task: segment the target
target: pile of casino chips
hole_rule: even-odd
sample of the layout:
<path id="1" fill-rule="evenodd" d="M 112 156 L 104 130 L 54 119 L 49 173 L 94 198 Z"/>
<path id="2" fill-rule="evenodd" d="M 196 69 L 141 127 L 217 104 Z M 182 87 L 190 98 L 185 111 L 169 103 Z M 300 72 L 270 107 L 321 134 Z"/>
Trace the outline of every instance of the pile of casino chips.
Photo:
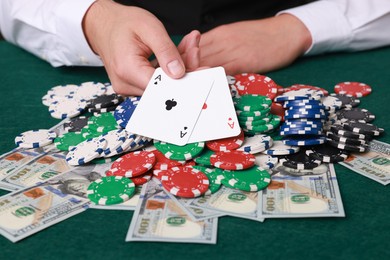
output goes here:
<path id="1" fill-rule="evenodd" d="M 105 177 L 92 182 L 88 189 L 88 197 L 96 204 L 109 205 L 124 202 L 133 196 L 135 186 L 144 184 L 154 176 L 160 180 L 165 189 L 176 196 L 190 198 L 215 193 L 223 185 L 230 188 L 246 191 L 257 191 L 267 187 L 272 179 L 268 171 L 280 163 L 287 167 L 299 170 L 314 169 L 324 162 L 338 162 L 346 159 L 350 151 L 365 152 L 369 141 L 384 130 L 369 123 L 375 118 L 368 110 L 355 108 L 360 103 L 357 98 L 368 94 L 372 91 L 366 84 L 351 82 L 340 83 L 335 88 L 336 93 L 329 96 L 327 91 L 318 87 L 299 84 L 286 88 L 279 87 L 272 79 L 261 75 L 244 73 L 233 77 L 227 76 L 242 131 L 238 136 L 205 142 L 200 142 L 179 146 L 155 140 L 154 145 L 150 144 L 151 139 L 126 132 L 125 128 L 141 97 L 120 97 L 114 93 L 111 86 L 98 83 L 89 82 L 78 85 L 57 86 L 48 91 L 42 100 L 47 105 L 52 116 L 60 119 L 69 118 L 64 125 L 65 133 L 58 137 L 54 132 L 42 129 L 23 133 L 15 139 L 17 146 L 25 148 L 34 148 L 48 145 L 54 141 L 58 150 L 68 151 L 67 160 L 71 165 L 113 162 Z M 272 137 L 279 138 L 279 133 L 284 139 L 275 141 Z M 285 122 L 278 128 L 282 118 Z"/>
<path id="2" fill-rule="evenodd" d="M 233 98 L 233 102 L 235 106 L 240 126 L 249 135 L 254 135 L 268 132 L 278 128 L 282 119 L 278 116 L 270 113 L 272 102 L 272 100 L 268 97 L 256 94 L 246 94 L 239 97 Z"/>

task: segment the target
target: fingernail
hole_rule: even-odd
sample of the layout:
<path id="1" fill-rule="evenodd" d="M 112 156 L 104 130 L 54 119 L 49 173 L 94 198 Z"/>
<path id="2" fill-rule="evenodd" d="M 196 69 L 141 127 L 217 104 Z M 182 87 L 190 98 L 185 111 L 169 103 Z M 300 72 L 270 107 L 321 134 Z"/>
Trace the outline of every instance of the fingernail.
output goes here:
<path id="1" fill-rule="evenodd" d="M 174 60 L 167 64 L 167 67 L 170 73 L 175 76 L 181 76 L 183 74 L 184 70 L 183 66 L 181 64 L 178 60 Z"/>

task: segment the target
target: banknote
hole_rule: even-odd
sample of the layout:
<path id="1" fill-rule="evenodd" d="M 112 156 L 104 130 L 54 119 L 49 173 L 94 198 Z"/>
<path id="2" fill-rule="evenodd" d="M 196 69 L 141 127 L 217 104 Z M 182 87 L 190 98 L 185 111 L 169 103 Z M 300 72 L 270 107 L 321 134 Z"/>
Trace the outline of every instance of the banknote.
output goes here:
<path id="1" fill-rule="evenodd" d="M 193 207 L 189 205 L 193 199 L 192 199 L 177 197 L 170 193 L 166 191 L 167 193 L 170 197 L 177 205 L 181 207 L 182 210 L 186 212 L 189 217 L 194 221 L 199 221 L 211 218 L 220 217 L 225 215 L 226 214 L 220 211 L 216 211 L 205 208 L 195 207 Z"/>
<path id="2" fill-rule="evenodd" d="M 350 155 L 348 159 L 340 164 L 362 175 L 380 183 L 386 185 L 390 183 L 390 144 L 382 142 L 376 140 L 372 140 L 369 145 L 369 151 L 365 153 L 354 153 Z"/>
<path id="3" fill-rule="evenodd" d="M 226 215 L 249 219 L 258 221 L 262 222 L 265 220 L 258 214 L 261 209 L 261 201 L 259 201 L 258 192 L 248 192 L 232 189 L 222 186 L 217 192 L 211 195 L 200 197 L 193 199 L 188 202 L 188 206 L 201 209 L 205 208 L 210 210 L 222 212 Z"/>
<path id="4" fill-rule="evenodd" d="M 199 243 L 216 244 L 217 232 L 218 218 L 212 218 L 197 222 L 192 221 L 182 209 L 171 200 L 160 184 L 152 180 L 143 186 L 139 202 L 135 211 L 126 237 L 126 241 L 147 241 L 170 242 L 193 243 Z"/>
<path id="5" fill-rule="evenodd" d="M 37 156 L 28 162 L 10 172 L 0 181 L 0 185 L 4 185 L 8 187 L 12 187 L 15 191 L 16 190 L 32 186 L 45 180 L 68 171 L 72 168 L 66 161 L 66 152 L 49 152 Z"/>
<path id="6" fill-rule="evenodd" d="M 128 200 L 122 203 L 113 205 L 99 205 L 91 203 L 89 206 L 89 208 L 94 209 L 113 210 L 127 210 L 134 211 L 138 203 L 139 197 L 141 192 L 142 186 L 136 186 L 135 189 L 134 195 Z"/>
<path id="7" fill-rule="evenodd" d="M 269 186 L 265 189 L 261 191 L 259 195 L 262 207 L 259 214 L 264 218 L 285 218 L 308 217 L 344 217 L 345 215 L 338 184 L 334 169 L 333 164 L 322 164 L 310 173 L 310 170 L 304 170 L 304 174 L 293 171 L 286 167 L 279 165 L 273 169 L 272 176 L 272 180 Z"/>
<path id="8" fill-rule="evenodd" d="M 19 190 L 0 197 L 0 234 L 13 242 L 16 242 L 50 226 L 82 212 L 87 209 L 90 202 L 87 196 L 87 189 L 90 183 L 104 175 L 109 168 L 111 164 L 103 164 L 101 165 L 82 166 L 73 169 L 65 173 L 54 178 L 30 187 Z"/>

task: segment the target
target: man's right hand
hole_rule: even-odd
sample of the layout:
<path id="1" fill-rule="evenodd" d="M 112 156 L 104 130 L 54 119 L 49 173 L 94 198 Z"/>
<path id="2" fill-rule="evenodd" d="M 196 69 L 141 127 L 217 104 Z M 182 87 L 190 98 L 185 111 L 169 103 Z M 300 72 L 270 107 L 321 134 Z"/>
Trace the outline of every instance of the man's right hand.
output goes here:
<path id="1" fill-rule="evenodd" d="M 83 26 L 84 33 L 93 51 L 101 57 L 111 82 L 115 91 L 120 94 L 129 95 L 141 95 L 148 83 L 155 69 L 148 59 L 153 52 L 156 57 L 159 65 L 171 78 L 180 78 L 185 75 L 186 70 L 195 70 L 199 65 L 199 46 L 200 34 L 198 31 L 194 31 L 184 37 L 177 48 L 171 40 L 162 23 L 151 13 L 143 9 L 136 7 L 124 6 L 109 0 L 97 0 L 90 8 L 84 17 Z"/>

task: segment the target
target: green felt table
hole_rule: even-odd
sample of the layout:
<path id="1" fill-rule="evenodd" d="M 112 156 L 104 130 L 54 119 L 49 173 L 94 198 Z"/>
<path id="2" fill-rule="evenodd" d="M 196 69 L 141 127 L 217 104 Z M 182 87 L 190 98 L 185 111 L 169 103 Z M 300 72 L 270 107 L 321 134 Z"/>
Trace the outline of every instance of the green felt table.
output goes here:
<path id="1" fill-rule="evenodd" d="M 218 241 L 215 245 L 162 243 L 124 242 L 133 211 L 112 211 L 92 209 L 57 224 L 15 244 L 0 236 L 0 259 L 191 259 L 380 259 L 389 259 L 390 255 L 390 188 L 373 181 L 339 165 L 335 165 L 346 214 L 345 218 L 270 219 L 262 223 L 238 218 L 228 217 L 219 218 Z M 108 82 L 108 77 L 103 68 L 68 67 L 54 68 L 47 63 L 22 50 L 3 41 L 0 46 L 0 153 L 4 153 L 14 148 L 14 137 L 21 132 L 32 129 L 48 128 L 59 122 L 51 118 L 46 107 L 41 102 L 41 98 L 49 88 L 56 85 L 92 81 Z M 390 132 L 389 104 L 390 98 L 390 47 L 375 50 L 357 53 L 340 53 L 314 57 L 302 58 L 287 68 L 266 74 L 283 86 L 299 83 L 320 86 L 332 92 L 334 84 L 344 81 L 361 81 L 373 86 L 372 95 L 361 99 L 361 106 L 369 110 L 377 116 L 375 123 Z M 385 134 L 378 139 L 390 143 L 389 135 Z M 0 191 L 0 196 L 7 193 Z"/>

